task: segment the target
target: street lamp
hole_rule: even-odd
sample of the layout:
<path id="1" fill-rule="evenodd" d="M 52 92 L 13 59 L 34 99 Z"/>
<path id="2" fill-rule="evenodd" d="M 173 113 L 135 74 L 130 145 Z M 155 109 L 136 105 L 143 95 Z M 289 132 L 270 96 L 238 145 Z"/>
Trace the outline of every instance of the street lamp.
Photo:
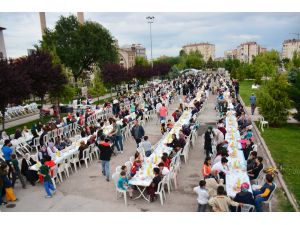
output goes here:
<path id="1" fill-rule="evenodd" d="M 150 36 L 151 50 L 151 65 L 153 69 L 153 64 L 152 49 L 152 32 L 151 25 L 154 21 L 155 16 L 154 18 L 154 16 L 150 16 L 146 17 L 146 18 L 150 26 Z"/>

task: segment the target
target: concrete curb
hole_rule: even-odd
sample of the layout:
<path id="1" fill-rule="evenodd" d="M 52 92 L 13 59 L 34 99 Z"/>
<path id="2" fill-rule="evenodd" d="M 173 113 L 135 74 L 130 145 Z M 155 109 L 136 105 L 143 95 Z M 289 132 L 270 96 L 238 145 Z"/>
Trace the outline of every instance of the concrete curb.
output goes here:
<path id="1" fill-rule="evenodd" d="M 291 192 L 289 190 L 286 184 L 280 171 L 278 169 L 278 173 L 277 180 L 278 180 L 280 185 L 284 191 L 289 201 L 293 207 L 296 212 L 299 212 L 299 207 L 295 198 Z M 254 131 L 259 139 L 260 144 L 261 142 L 262 149 L 266 154 L 270 163 L 271 163 L 271 166 L 277 168 L 276 164 L 271 155 L 271 153 L 263 138 L 262 137 L 260 132 L 258 128 L 253 120 L 251 120 L 251 123 L 254 129 Z M 241 102 L 243 107 L 246 108 L 244 103 L 241 97 L 239 95 L 239 99 Z M 248 114 L 247 110 L 246 113 L 247 114 Z"/>

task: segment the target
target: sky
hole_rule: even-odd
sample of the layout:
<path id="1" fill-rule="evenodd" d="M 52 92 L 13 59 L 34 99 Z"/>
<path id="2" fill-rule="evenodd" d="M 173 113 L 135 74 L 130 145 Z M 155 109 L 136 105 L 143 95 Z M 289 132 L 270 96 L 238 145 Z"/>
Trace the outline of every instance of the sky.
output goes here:
<path id="1" fill-rule="evenodd" d="M 275 49 L 281 52 L 282 46 L 282 42 L 286 39 L 297 38 L 297 35 L 291 33 L 300 33 L 300 13 L 192 13 L 116 13 L 101 12 L 97 13 L 84 13 L 85 20 L 90 20 L 98 22 L 108 29 L 115 38 L 118 39 L 120 46 L 128 44 L 137 43 L 144 45 L 146 48 L 148 58 L 150 58 L 150 38 L 149 25 L 145 18 L 150 15 L 155 17 L 152 27 L 153 53 L 154 58 L 164 55 L 173 56 L 178 55 L 182 45 L 199 42 L 207 42 L 215 44 L 216 52 L 216 57 L 223 57 L 225 50 L 236 48 L 240 43 L 248 41 L 255 41 L 262 46 L 268 49 Z M 27 54 L 27 49 L 31 48 L 41 40 L 41 32 L 38 12 L 28 13 L 0 13 L 0 27 L 5 27 L 4 36 L 6 48 L 7 56 L 14 58 Z M 48 12 L 46 15 L 47 28 L 53 29 L 60 16 L 67 16 L 74 13 L 69 12 L 61 13 L 52 13 Z"/>

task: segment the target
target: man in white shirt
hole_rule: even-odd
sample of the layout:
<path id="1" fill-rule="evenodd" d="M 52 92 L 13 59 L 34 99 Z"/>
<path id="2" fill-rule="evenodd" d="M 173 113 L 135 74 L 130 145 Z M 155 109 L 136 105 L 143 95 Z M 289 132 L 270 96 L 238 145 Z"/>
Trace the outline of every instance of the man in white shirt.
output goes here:
<path id="1" fill-rule="evenodd" d="M 192 190 L 197 193 L 198 197 L 197 196 L 198 207 L 197 212 L 204 212 L 206 211 L 207 203 L 208 205 L 209 196 L 208 192 L 205 188 L 206 184 L 206 182 L 205 180 L 201 180 L 199 183 L 199 186 L 196 187 Z"/>
<path id="2" fill-rule="evenodd" d="M 229 171 L 229 168 L 227 164 L 228 163 L 228 159 L 227 161 L 226 157 L 222 157 L 220 162 L 218 162 L 215 164 L 213 166 L 211 170 L 212 172 L 212 174 L 219 174 L 220 178 L 225 180 L 226 173 L 230 172 Z"/>

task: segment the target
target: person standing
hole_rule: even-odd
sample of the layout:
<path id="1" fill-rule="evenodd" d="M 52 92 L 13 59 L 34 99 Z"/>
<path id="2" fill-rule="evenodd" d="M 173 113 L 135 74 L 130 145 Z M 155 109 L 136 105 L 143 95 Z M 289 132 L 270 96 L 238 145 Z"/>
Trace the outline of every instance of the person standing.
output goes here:
<path id="1" fill-rule="evenodd" d="M 137 146 L 138 148 L 138 146 L 141 141 L 141 140 L 145 133 L 144 128 L 140 125 L 139 124 L 137 120 L 135 120 L 134 123 L 134 125 L 131 130 L 131 133 L 136 142 Z"/>
<path id="2" fill-rule="evenodd" d="M 160 121 L 166 121 L 167 113 L 168 115 L 168 110 L 166 106 L 165 107 L 165 103 L 163 103 L 159 110 L 160 117 Z"/>
<path id="3" fill-rule="evenodd" d="M 8 175 L 8 176 L 10 179 L 13 171 L 13 168 L 11 164 L 11 155 L 13 152 L 12 147 L 11 149 L 12 144 L 11 144 L 10 140 L 6 140 L 5 139 L 4 144 L 2 148 L 3 155 L 6 162 L 9 168 Z"/>
<path id="4" fill-rule="evenodd" d="M 106 138 L 105 137 L 104 142 L 102 142 L 98 145 L 100 152 L 100 159 L 102 162 L 102 173 L 105 177 L 106 175 L 106 181 L 110 182 L 109 181 L 110 177 L 110 160 L 113 153 L 113 151 L 110 145 L 109 140 L 110 139 Z"/>
<path id="5" fill-rule="evenodd" d="M 17 161 L 16 154 L 12 154 L 11 156 L 12 160 L 11 161 L 13 169 L 12 176 L 12 186 L 14 189 L 15 182 L 17 178 L 19 178 L 22 184 L 22 188 L 25 189 L 26 187 L 26 182 L 24 178 L 21 173 L 18 160 Z"/>
<path id="6" fill-rule="evenodd" d="M 115 145 L 116 145 L 118 152 L 119 153 L 123 153 L 123 141 L 121 129 L 121 126 L 117 124 L 115 119 L 113 119 L 112 122 L 113 129 L 111 133 L 107 136 L 112 137 L 113 140 Z"/>
<path id="7" fill-rule="evenodd" d="M 56 190 L 53 185 L 52 180 L 50 174 L 50 167 L 46 166 L 45 163 L 45 159 L 42 159 L 41 162 L 42 166 L 40 167 L 39 174 L 40 175 L 43 177 L 44 187 L 47 195 L 44 197 L 48 198 L 52 198 L 52 194 L 50 190 L 54 191 L 53 192 L 54 195 L 56 191 Z"/>
<path id="8" fill-rule="evenodd" d="M 199 186 L 196 187 L 192 190 L 197 193 L 198 197 L 197 196 L 198 207 L 197 212 L 205 212 L 208 202 L 210 196 L 209 196 L 208 192 L 205 188 L 206 184 L 206 182 L 205 180 L 201 180 L 199 183 Z"/>
<path id="9" fill-rule="evenodd" d="M 205 139 L 204 142 L 205 140 L 204 145 L 204 149 L 206 153 L 206 157 L 209 157 L 212 152 L 212 126 L 208 126 L 208 130 L 205 132 L 204 139 Z"/>
<path id="10" fill-rule="evenodd" d="M 162 103 L 161 103 L 160 99 L 158 99 L 158 103 L 156 105 L 157 121 L 157 123 L 160 119 L 160 108 L 162 107 Z"/>
<path id="11" fill-rule="evenodd" d="M 254 115 L 254 113 L 256 106 L 256 97 L 253 92 L 252 95 L 250 97 L 251 110 L 251 114 Z"/>

